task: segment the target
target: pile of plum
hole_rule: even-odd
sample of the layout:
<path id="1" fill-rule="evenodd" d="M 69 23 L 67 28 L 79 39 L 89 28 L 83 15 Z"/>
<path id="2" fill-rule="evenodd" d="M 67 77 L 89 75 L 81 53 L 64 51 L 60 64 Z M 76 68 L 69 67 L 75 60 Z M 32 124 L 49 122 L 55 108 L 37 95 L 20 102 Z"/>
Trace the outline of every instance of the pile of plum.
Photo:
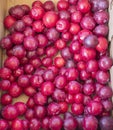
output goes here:
<path id="1" fill-rule="evenodd" d="M 109 43 L 107 39 L 109 30 L 108 26 L 109 18 L 108 7 L 109 5 L 107 0 L 59 0 L 56 5 L 51 1 L 49 0 L 43 3 L 37 0 L 33 2 L 31 9 L 27 4 L 19 5 L 15 5 L 8 10 L 8 14 L 4 19 L 4 25 L 9 33 L 0 40 L 0 47 L 5 50 L 7 57 L 4 62 L 2 68 L 0 68 L 0 90 L 2 93 L 0 100 L 1 105 L 0 112 L 0 130 L 41 130 L 39 129 L 48 130 L 113 130 L 113 118 L 110 116 L 113 108 L 113 104 L 111 99 L 113 94 L 111 87 L 109 84 L 110 79 L 110 75 L 109 71 L 113 63 L 111 58 L 109 56 Z M 23 102 L 20 97 L 20 101 L 14 102 L 15 99 L 23 94 L 27 96 L 27 102 Z"/>

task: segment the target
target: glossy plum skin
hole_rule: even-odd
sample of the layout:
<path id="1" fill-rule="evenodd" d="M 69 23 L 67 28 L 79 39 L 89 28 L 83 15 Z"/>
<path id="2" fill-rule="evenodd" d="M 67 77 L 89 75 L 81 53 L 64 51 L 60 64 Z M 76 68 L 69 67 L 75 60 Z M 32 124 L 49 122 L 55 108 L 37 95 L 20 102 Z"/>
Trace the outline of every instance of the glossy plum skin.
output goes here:
<path id="1" fill-rule="evenodd" d="M 25 114 L 25 113 L 27 109 L 27 107 L 25 103 L 21 102 L 18 102 L 14 104 L 16 107 L 19 113 L 19 115 L 21 115 Z"/>
<path id="2" fill-rule="evenodd" d="M 85 18 L 84 16 L 81 22 L 81 27 L 84 29 L 93 30 L 96 24 L 93 18 L 94 17 L 89 16 L 85 16 Z"/>
<path id="3" fill-rule="evenodd" d="M 47 110 L 49 115 L 54 116 L 54 115 L 58 115 L 60 112 L 60 105 L 57 103 L 53 102 L 49 104 Z"/>
<path id="4" fill-rule="evenodd" d="M 103 107 L 101 103 L 100 102 L 92 101 L 93 102 L 89 102 L 89 104 L 87 106 L 87 112 L 90 114 L 95 116 L 101 114 L 101 113 L 103 109 Z"/>
<path id="5" fill-rule="evenodd" d="M 32 129 L 36 130 L 40 130 L 41 126 L 41 122 L 36 118 L 34 118 L 30 120 L 29 128 Z"/>
<path id="6" fill-rule="evenodd" d="M 69 117 L 64 120 L 64 129 L 67 130 L 69 129 L 74 130 L 77 128 L 77 122 L 75 118 L 72 117 L 74 116 L 70 117 Z"/>
<path id="7" fill-rule="evenodd" d="M 6 120 L 0 119 L 0 130 L 4 130 L 2 129 L 7 130 L 9 128 L 9 124 Z"/>
<path id="8" fill-rule="evenodd" d="M 97 127 L 98 127 L 98 120 L 94 116 L 88 116 L 84 118 L 84 120 L 83 120 L 83 128 L 84 128 L 84 130 L 91 130 L 92 129 L 92 130 L 97 130 Z M 92 122 L 92 123 L 91 122 Z M 91 123 L 91 124 L 90 123 Z"/>
<path id="9" fill-rule="evenodd" d="M 14 56 L 13 56 L 11 57 L 10 57 L 6 59 L 4 65 L 12 70 L 13 70 L 17 69 L 20 63 L 19 62 L 18 58 Z"/>
<path id="10" fill-rule="evenodd" d="M 11 95 L 10 95 L 6 93 L 2 95 L 1 98 L 1 104 L 3 105 L 7 105 L 12 103 L 12 99 Z"/>
<path id="11" fill-rule="evenodd" d="M 18 119 L 16 119 L 12 121 L 11 128 L 14 129 L 18 129 L 16 130 L 22 129 L 23 130 L 23 124 L 22 120 Z"/>
<path id="12" fill-rule="evenodd" d="M 103 117 L 101 118 L 99 124 L 100 122 L 100 128 L 103 130 L 104 129 L 108 130 L 112 130 L 112 126 L 113 128 L 112 124 L 113 120 L 112 117 L 110 117 L 106 116 L 108 117 Z"/>
<path id="13" fill-rule="evenodd" d="M 112 99 L 113 93 L 111 86 L 109 83 L 112 78 L 110 73 L 113 63 L 112 58 L 109 53 L 109 42 L 107 38 L 110 29 L 108 26 L 109 18 L 109 14 L 108 10 L 109 4 L 108 0 L 59 0 L 55 5 L 55 1 L 49 0 L 43 1 L 37 0 L 32 2 L 31 6 L 26 4 L 26 3 L 15 5 L 9 8 L 7 16 L 4 18 L 3 23 L 8 32 L 0 41 L 0 47 L 5 50 L 1 54 L 2 56 L 6 51 L 6 56 L 0 59 L 3 60 L 0 65 L 4 65 L 0 69 L 0 92 L 2 91 L 0 98 L 0 130 L 76 130 L 113 130 L 113 120 L 111 116 L 113 105 Z"/>
<path id="14" fill-rule="evenodd" d="M 54 27 L 58 19 L 58 15 L 55 13 L 57 12 L 49 11 L 46 13 L 45 14 L 43 17 L 43 21 L 44 25 L 48 28 Z"/>
<path id="15" fill-rule="evenodd" d="M 88 47 L 89 48 L 95 48 L 98 44 L 98 38 L 94 35 L 91 35 L 87 36 L 84 40 L 84 46 Z"/>
<path id="16" fill-rule="evenodd" d="M 18 111 L 14 105 L 7 105 L 7 106 L 3 108 L 2 112 L 2 116 L 6 119 L 8 120 L 12 120 L 16 118 L 18 115 Z"/>
<path id="17" fill-rule="evenodd" d="M 58 116 L 52 116 L 54 117 L 50 118 L 49 123 L 49 128 L 52 130 L 56 129 L 59 130 L 62 128 L 63 124 L 63 123 L 62 119 Z"/>
<path id="18" fill-rule="evenodd" d="M 7 29 L 11 28 L 13 26 L 16 21 L 16 20 L 13 16 L 9 15 L 4 19 L 4 24 Z"/>

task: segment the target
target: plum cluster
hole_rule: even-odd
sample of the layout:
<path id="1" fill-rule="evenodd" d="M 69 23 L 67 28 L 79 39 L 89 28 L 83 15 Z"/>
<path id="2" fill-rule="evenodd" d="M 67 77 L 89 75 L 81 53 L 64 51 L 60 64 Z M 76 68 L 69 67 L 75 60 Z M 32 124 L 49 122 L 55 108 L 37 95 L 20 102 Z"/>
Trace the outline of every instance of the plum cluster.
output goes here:
<path id="1" fill-rule="evenodd" d="M 27 4 L 13 6 L 9 10 L 8 14 L 4 20 L 4 26 L 10 32 L 0 40 L 0 47 L 6 51 L 7 57 L 4 62 L 2 68 L 0 68 L 0 89 L 2 93 L 0 100 L 2 106 L 0 110 L 0 130 L 41 130 L 39 129 L 47 130 L 113 130 L 113 119 L 111 116 L 111 112 L 113 108 L 113 104 L 111 98 L 113 93 L 110 85 L 109 87 L 110 75 L 109 71 L 113 63 L 111 58 L 109 56 L 109 43 L 107 39 L 109 29 L 108 28 L 109 15 L 108 10 L 108 0 L 58 0 L 56 7 L 53 1 L 49 0 L 43 3 L 37 0 L 33 2 L 31 9 Z M 14 104 L 13 100 L 23 94 L 28 97 L 28 102 L 18 101 Z"/>

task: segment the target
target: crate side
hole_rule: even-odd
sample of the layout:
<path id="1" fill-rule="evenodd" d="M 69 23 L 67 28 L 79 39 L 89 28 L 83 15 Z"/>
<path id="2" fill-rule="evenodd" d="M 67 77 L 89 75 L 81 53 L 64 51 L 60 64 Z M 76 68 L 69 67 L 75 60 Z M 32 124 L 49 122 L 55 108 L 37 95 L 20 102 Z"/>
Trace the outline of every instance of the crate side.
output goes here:
<path id="1" fill-rule="evenodd" d="M 18 5 L 24 4 L 28 4 L 30 7 L 33 1 L 34 2 L 36 0 L 7 0 L 8 5 L 8 9 L 9 8 L 15 5 L 20 4 Z M 52 1 L 56 4 L 58 0 L 54 0 Z M 44 2 L 48 0 L 40 0 L 43 2 Z"/>
<path id="2" fill-rule="evenodd" d="M 7 0 L 0 0 L 0 4 L 1 2 L 0 7 L 0 40 L 5 34 L 5 30 L 3 22 L 5 15 L 6 17 L 7 7 Z M 4 52 L 1 48 L 0 50 L 0 68 L 2 65 Z"/>
<path id="3" fill-rule="evenodd" d="M 109 25 L 108 23 L 109 29 L 109 33 L 108 38 L 110 45 L 109 44 L 110 55 L 113 60 L 113 0 L 109 0 Z M 113 91 L 113 65 L 110 70 L 110 85 L 112 88 Z M 112 99 L 113 101 L 113 96 Z"/>
<path id="4" fill-rule="evenodd" d="M 108 23 L 109 27 L 109 36 L 108 37 L 109 41 L 111 41 L 113 36 L 113 0 L 109 0 L 109 25 Z"/>

